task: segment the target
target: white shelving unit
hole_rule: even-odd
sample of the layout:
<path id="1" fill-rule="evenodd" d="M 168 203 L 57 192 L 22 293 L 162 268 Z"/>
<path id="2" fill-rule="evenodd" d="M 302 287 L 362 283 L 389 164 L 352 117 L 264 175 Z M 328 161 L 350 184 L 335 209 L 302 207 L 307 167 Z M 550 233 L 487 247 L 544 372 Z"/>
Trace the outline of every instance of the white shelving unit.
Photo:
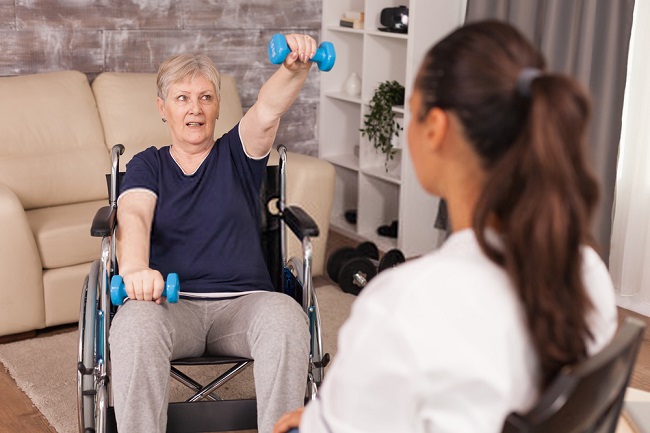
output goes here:
<path id="1" fill-rule="evenodd" d="M 319 141 L 319 156 L 334 164 L 336 171 L 336 188 L 332 214 L 331 227 L 354 239 L 374 241 L 382 251 L 398 247 L 408 257 L 422 254 L 436 248 L 443 240 L 445 234 L 433 228 L 439 200 L 430 196 L 420 187 L 410 160 L 406 138 L 406 130 L 411 114 L 407 108 L 417 70 L 424 55 L 432 45 L 464 21 L 467 0 L 322 0 L 322 40 L 333 42 L 337 53 L 336 64 L 330 72 L 321 74 Z M 369 103 L 377 86 L 387 80 L 395 80 L 406 87 L 406 105 L 393 108 L 397 118 L 402 119 L 404 126 L 396 143 L 397 153 L 386 170 L 384 157 L 359 131 L 363 126 L 364 116 L 369 110 Z M 379 31 L 381 9 L 402 5 L 409 7 L 409 22 L 408 35 Z M 341 27 L 338 22 L 345 11 L 365 12 L 365 23 L 363 31 Z M 361 96 L 351 96 L 344 91 L 344 83 L 353 72 L 361 78 Z M 377 235 L 377 227 L 390 224 L 394 219 L 399 221 L 398 238 L 391 238 Z M 344 217 L 345 210 L 357 210 L 357 224 L 349 224 Z"/>

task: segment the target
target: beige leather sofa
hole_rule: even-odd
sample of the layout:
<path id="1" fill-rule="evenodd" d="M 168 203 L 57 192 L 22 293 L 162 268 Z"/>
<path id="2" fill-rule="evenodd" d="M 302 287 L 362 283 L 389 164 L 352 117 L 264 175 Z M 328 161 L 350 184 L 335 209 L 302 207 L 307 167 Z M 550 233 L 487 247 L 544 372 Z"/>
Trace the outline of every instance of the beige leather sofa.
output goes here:
<path id="1" fill-rule="evenodd" d="M 120 162 L 122 170 L 134 154 L 150 146 L 166 145 L 170 142 L 167 127 L 162 123 L 155 104 L 156 93 L 155 74 L 101 73 L 90 86 L 85 75 L 75 70 L 51 73 L 0 78 L 0 122 L 3 132 L 0 138 L 0 308 L 0 337 L 78 321 L 80 290 L 91 263 L 99 254 L 100 240 L 89 235 L 91 222 L 96 210 L 108 202 L 104 174 L 109 171 L 109 151 L 114 144 L 122 143 L 127 149 Z M 312 215 L 319 226 L 321 235 L 313 241 L 313 269 L 315 276 L 323 272 L 326 244 L 334 185 L 334 169 L 330 164 L 316 158 L 289 152 L 287 167 L 287 203 L 299 205 Z M 223 75 L 222 100 L 216 135 L 220 136 L 242 117 L 242 109 L 234 78 Z M 300 252 L 296 241 L 290 241 L 289 256 Z M 272 154 L 269 163 L 277 163 L 277 154 Z"/>

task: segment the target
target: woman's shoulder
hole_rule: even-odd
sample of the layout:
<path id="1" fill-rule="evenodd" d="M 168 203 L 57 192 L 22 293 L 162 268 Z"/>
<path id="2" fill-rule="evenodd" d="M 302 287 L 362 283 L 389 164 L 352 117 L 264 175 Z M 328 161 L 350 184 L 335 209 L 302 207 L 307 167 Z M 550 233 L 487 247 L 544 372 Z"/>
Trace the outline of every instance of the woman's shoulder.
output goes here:
<path id="1" fill-rule="evenodd" d="M 583 281 L 588 292 L 590 292 L 592 297 L 600 297 L 613 298 L 614 288 L 612 280 L 607 266 L 596 250 L 588 245 L 581 248 L 582 260 L 582 275 Z"/>
<path id="2" fill-rule="evenodd" d="M 241 143 L 241 139 L 239 129 L 239 122 L 229 130 L 215 140 L 216 148 L 219 144 L 226 143 Z"/>
<path id="3" fill-rule="evenodd" d="M 151 146 L 138 152 L 134 155 L 132 159 L 143 159 L 147 160 L 156 159 L 160 159 L 161 155 L 165 153 L 169 154 L 169 150 L 170 146 L 168 145 L 157 148 L 159 147 Z"/>
<path id="4" fill-rule="evenodd" d="M 591 300 L 592 308 L 587 315 L 592 338 L 587 340 L 587 348 L 589 353 L 595 353 L 601 350 L 613 337 L 618 325 L 618 313 L 616 305 L 615 289 L 607 266 L 595 249 L 585 245 L 582 249 L 582 276 L 584 286 Z"/>

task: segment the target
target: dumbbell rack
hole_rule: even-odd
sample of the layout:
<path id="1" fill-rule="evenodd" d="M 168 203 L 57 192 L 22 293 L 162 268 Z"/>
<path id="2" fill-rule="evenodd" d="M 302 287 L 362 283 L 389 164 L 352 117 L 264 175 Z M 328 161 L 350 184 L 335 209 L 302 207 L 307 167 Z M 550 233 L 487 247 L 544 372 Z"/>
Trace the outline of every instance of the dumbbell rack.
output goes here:
<path id="1" fill-rule="evenodd" d="M 467 0 L 324 0 L 322 4 L 322 24 L 321 39 L 331 41 L 336 48 L 337 58 L 335 67 L 329 72 L 321 74 L 319 142 L 319 156 L 335 165 L 336 185 L 330 227 L 351 239 L 373 241 L 384 251 L 398 247 L 409 258 L 431 250 L 443 242 L 446 233 L 433 228 L 438 206 L 438 199 L 425 194 L 417 181 L 406 144 L 406 128 L 411 116 L 407 105 L 394 108 L 395 115 L 403 124 L 405 128 L 395 142 L 397 153 L 385 171 L 383 154 L 375 150 L 371 143 L 358 132 L 369 109 L 368 105 L 378 83 L 394 79 L 406 87 L 406 102 L 411 94 L 415 75 L 424 54 L 430 46 L 464 21 Z M 400 5 L 410 7 L 408 34 L 389 33 L 378 31 L 381 9 Z M 365 18 L 364 29 L 359 30 L 341 27 L 339 21 L 343 13 L 352 10 L 364 12 Z M 361 95 L 350 95 L 344 92 L 344 83 L 355 72 L 362 80 Z M 399 221 L 398 238 L 380 237 L 376 232 L 378 227 L 389 224 L 395 220 Z M 350 209 L 357 209 L 357 224 L 349 224 L 343 214 Z"/>

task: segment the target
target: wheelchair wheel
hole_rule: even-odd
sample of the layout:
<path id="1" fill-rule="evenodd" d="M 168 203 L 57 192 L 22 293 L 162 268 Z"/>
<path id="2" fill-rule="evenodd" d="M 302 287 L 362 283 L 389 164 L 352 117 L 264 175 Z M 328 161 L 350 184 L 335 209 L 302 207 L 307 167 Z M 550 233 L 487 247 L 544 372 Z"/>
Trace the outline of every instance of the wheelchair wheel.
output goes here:
<path id="1" fill-rule="evenodd" d="M 92 263 L 90 272 L 85 280 L 81 296 L 80 308 L 77 382 L 79 431 L 85 433 L 95 432 L 104 433 L 106 422 L 107 390 L 103 380 L 97 381 L 96 357 L 99 305 L 98 300 L 100 276 L 100 264 L 98 260 Z"/>

